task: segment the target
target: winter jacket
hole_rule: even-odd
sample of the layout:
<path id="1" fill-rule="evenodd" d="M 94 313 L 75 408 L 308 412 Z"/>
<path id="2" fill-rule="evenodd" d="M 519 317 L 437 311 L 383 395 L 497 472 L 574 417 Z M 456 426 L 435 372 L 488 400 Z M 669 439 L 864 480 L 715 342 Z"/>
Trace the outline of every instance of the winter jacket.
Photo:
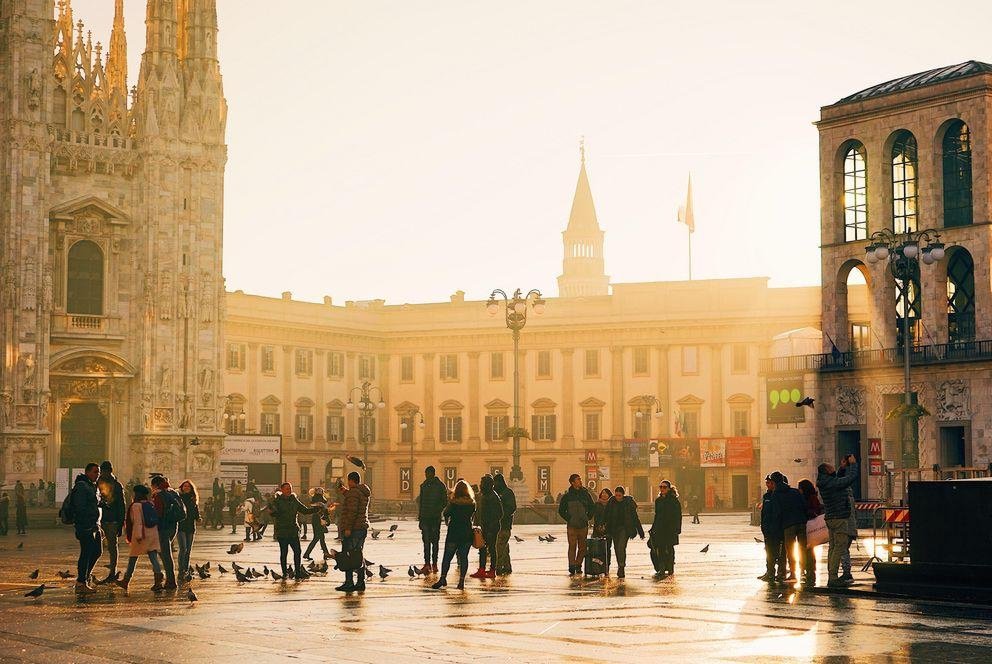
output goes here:
<path id="1" fill-rule="evenodd" d="M 280 492 L 269 504 L 269 508 L 274 526 L 274 535 L 276 539 L 291 539 L 299 537 L 299 532 L 297 521 L 297 514 L 311 514 L 318 510 L 317 506 L 306 507 L 298 498 L 295 493 L 287 495 Z"/>
<path id="2" fill-rule="evenodd" d="M 807 521 L 813 519 L 822 514 L 824 514 L 823 506 L 818 496 L 814 493 L 804 497 L 806 511 Z"/>
<path id="3" fill-rule="evenodd" d="M 513 515 L 517 508 L 516 498 L 514 493 L 507 485 L 503 476 L 499 473 L 495 479 L 495 491 L 499 496 L 503 513 L 500 525 L 500 530 L 511 530 L 513 522 Z"/>
<path id="4" fill-rule="evenodd" d="M 472 523 L 472 518 L 476 508 L 475 503 L 470 498 L 458 497 L 451 500 L 445 508 L 442 515 L 447 525 L 445 544 L 470 544 L 474 538 Z"/>
<path id="5" fill-rule="evenodd" d="M 196 523 L 201 517 L 198 505 L 193 494 L 181 493 L 179 495 L 184 505 L 186 512 L 186 517 L 183 521 L 179 523 L 179 531 L 185 533 L 195 533 L 196 529 Z"/>
<path id="6" fill-rule="evenodd" d="M 780 508 L 779 503 L 775 500 L 774 491 L 766 491 L 762 497 L 762 505 L 760 514 L 761 520 L 761 532 L 766 539 L 780 540 L 784 537 L 781 524 L 781 517 L 779 513 Z"/>
<path id="7" fill-rule="evenodd" d="M 622 500 L 618 500 L 614 497 L 607 504 L 605 511 L 605 521 L 607 533 L 613 538 L 622 537 L 633 538 L 636 534 L 643 538 L 644 534 L 642 525 L 637 514 L 637 504 L 631 496 L 624 496 Z"/>
<path id="8" fill-rule="evenodd" d="M 158 489 L 152 496 L 152 502 L 159 518 L 159 524 L 162 529 L 167 530 L 173 528 L 178 528 L 178 522 L 171 520 L 165 516 L 166 508 L 169 501 L 181 501 L 179 494 L 166 483 Z"/>
<path id="9" fill-rule="evenodd" d="M 478 522 L 483 531 L 488 533 L 500 530 L 504 515 L 503 509 L 499 494 L 493 490 L 488 492 L 480 491 L 477 497 Z"/>
<path id="10" fill-rule="evenodd" d="M 608 501 L 604 502 L 598 500 L 594 503 L 593 526 L 593 537 L 601 538 L 607 536 L 607 526 L 606 522 L 607 514 L 607 507 L 612 500 L 612 496 Z"/>
<path id="11" fill-rule="evenodd" d="M 824 507 L 826 519 L 849 519 L 851 512 L 851 502 L 848 496 L 848 488 L 858 481 L 859 477 L 857 464 L 853 464 L 846 469 L 846 473 L 842 476 L 822 472 L 818 473 L 816 485 L 819 491 Z"/>
<path id="12" fill-rule="evenodd" d="M 588 521 L 593 517 L 595 510 L 594 502 L 587 489 L 571 487 L 563 494 L 559 502 L 558 511 L 559 516 L 572 528 L 588 528 Z"/>
<path id="13" fill-rule="evenodd" d="M 448 494 L 446 485 L 435 475 L 420 484 L 420 493 L 418 497 L 418 519 L 421 529 L 431 523 L 438 524 L 441 520 L 443 512 L 448 503 Z"/>
<path id="14" fill-rule="evenodd" d="M 780 528 L 783 530 L 788 527 L 805 524 L 806 520 L 805 511 L 805 500 L 800 492 L 787 484 L 782 483 L 777 485 L 772 498 L 776 502 Z"/>
<path id="15" fill-rule="evenodd" d="M 370 529 L 369 512 L 371 489 L 365 484 L 360 484 L 344 491 L 341 506 L 341 519 L 339 527 L 344 531 L 361 531 Z"/>
<path id="16" fill-rule="evenodd" d="M 125 531 L 126 539 L 129 544 L 129 556 L 138 556 L 146 554 L 151 551 L 161 551 L 158 530 L 158 518 L 153 505 L 147 501 L 132 502 L 127 512 L 125 519 Z"/>
<path id="17" fill-rule="evenodd" d="M 112 473 L 100 476 L 97 482 L 97 486 L 100 492 L 100 505 L 102 509 L 101 524 L 112 523 L 122 525 L 124 521 L 127 507 L 125 504 L 124 487 Z"/>
<path id="18" fill-rule="evenodd" d="M 72 493 L 72 504 L 74 525 L 77 533 L 91 532 L 97 529 L 101 519 L 101 512 L 97 495 L 97 486 L 95 482 L 91 482 L 85 474 L 81 473 L 76 477 Z"/>
<path id="19" fill-rule="evenodd" d="M 326 533 L 328 529 L 321 521 L 322 519 L 329 520 L 328 506 L 325 498 L 323 494 L 315 494 L 310 501 L 311 506 L 316 508 L 311 516 L 310 523 L 315 532 Z"/>
<path id="20" fill-rule="evenodd" d="M 682 518 L 682 508 L 678 497 L 674 490 L 670 490 L 666 496 L 659 495 L 655 501 L 655 508 L 654 519 L 650 531 L 650 546 L 657 548 L 679 544 L 679 536 L 681 532 Z"/>

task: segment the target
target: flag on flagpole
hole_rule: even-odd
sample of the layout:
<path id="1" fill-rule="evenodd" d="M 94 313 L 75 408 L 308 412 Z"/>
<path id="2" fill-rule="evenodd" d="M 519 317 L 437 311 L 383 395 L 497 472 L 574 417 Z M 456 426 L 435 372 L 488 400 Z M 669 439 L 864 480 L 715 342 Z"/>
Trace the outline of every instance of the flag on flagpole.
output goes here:
<path id="1" fill-rule="evenodd" d="M 686 200 L 685 204 L 679 207 L 678 212 L 678 222 L 686 225 L 688 229 L 689 233 L 693 233 L 695 229 L 693 208 L 691 174 L 689 175 L 688 186 Z"/>
<path id="2" fill-rule="evenodd" d="M 683 438 L 685 431 L 685 419 L 680 409 L 676 409 L 674 416 L 674 432 L 676 438 Z"/>

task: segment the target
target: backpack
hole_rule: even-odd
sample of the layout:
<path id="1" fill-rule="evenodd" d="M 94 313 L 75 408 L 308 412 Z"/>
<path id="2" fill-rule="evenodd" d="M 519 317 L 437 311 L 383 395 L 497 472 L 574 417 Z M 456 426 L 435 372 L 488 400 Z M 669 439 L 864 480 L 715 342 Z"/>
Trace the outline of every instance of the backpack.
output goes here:
<path id="1" fill-rule="evenodd" d="M 59 511 L 58 516 L 62 524 L 67 525 L 74 525 L 75 513 L 73 498 L 75 487 L 69 490 L 69 491 L 64 499 Z"/>
<path id="2" fill-rule="evenodd" d="M 182 500 L 175 491 L 171 489 L 162 491 L 164 507 L 162 521 L 175 523 L 177 524 L 183 522 L 187 517 L 186 509 Z"/>

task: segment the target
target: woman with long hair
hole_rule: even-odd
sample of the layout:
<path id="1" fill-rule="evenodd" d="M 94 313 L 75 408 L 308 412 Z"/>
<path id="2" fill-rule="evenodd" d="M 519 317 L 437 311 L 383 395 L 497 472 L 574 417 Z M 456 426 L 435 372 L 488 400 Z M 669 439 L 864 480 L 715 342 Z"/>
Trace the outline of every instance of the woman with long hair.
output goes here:
<path id="1" fill-rule="evenodd" d="M 144 554 L 148 556 L 154 572 L 154 584 L 150 590 L 157 592 L 163 589 L 164 577 L 158 556 L 160 548 L 160 539 L 157 526 L 158 522 L 157 512 L 150 500 L 150 491 L 148 487 L 141 484 L 134 486 L 132 493 L 133 500 L 127 511 L 125 518 L 125 534 L 129 547 L 129 559 L 124 577 L 113 582 L 126 591 L 133 575 L 139 556 Z"/>
<path id="2" fill-rule="evenodd" d="M 447 525 L 446 535 L 439 580 L 430 587 L 440 589 L 448 585 L 446 578 L 453 558 L 457 555 L 459 570 L 459 581 L 457 587 L 460 590 L 464 589 L 464 582 L 469 566 L 468 556 L 474 537 L 472 519 L 476 509 L 473 491 L 463 479 L 456 483 L 452 497 L 441 515 Z"/>
<path id="3" fill-rule="evenodd" d="M 665 479 L 659 484 L 659 494 L 655 501 L 655 511 L 648 544 L 651 550 L 651 556 L 656 572 L 656 578 L 664 578 L 674 573 L 675 555 L 675 547 L 679 542 L 682 520 L 682 510 L 676 487 L 669 480 Z"/>
<path id="4" fill-rule="evenodd" d="M 807 521 L 815 518 L 824 513 L 824 508 L 814 484 L 808 479 L 803 479 L 798 483 L 797 487 L 804 500 L 806 508 L 806 517 Z M 816 557 L 814 547 L 807 547 L 805 530 L 801 538 L 802 574 L 802 583 L 804 588 L 813 588 L 816 584 Z"/>
<path id="5" fill-rule="evenodd" d="M 198 502 L 198 493 L 195 485 L 191 480 L 187 479 L 180 484 L 179 494 L 186 510 L 186 518 L 178 524 L 177 539 L 179 550 L 179 578 L 184 580 L 188 576 L 190 556 L 196 530 L 197 524 L 201 519 Z"/>

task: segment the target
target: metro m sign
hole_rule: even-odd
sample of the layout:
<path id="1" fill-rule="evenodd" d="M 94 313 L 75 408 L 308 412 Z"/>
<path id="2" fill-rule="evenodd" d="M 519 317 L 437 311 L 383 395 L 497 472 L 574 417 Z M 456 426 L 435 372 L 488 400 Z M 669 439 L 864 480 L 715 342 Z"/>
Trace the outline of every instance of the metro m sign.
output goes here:
<path id="1" fill-rule="evenodd" d="M 585 453 L 585 461 L 586 465 L 598 465 L 598 454 L 597 450 L 593 449 L 588 449 Z"/>

